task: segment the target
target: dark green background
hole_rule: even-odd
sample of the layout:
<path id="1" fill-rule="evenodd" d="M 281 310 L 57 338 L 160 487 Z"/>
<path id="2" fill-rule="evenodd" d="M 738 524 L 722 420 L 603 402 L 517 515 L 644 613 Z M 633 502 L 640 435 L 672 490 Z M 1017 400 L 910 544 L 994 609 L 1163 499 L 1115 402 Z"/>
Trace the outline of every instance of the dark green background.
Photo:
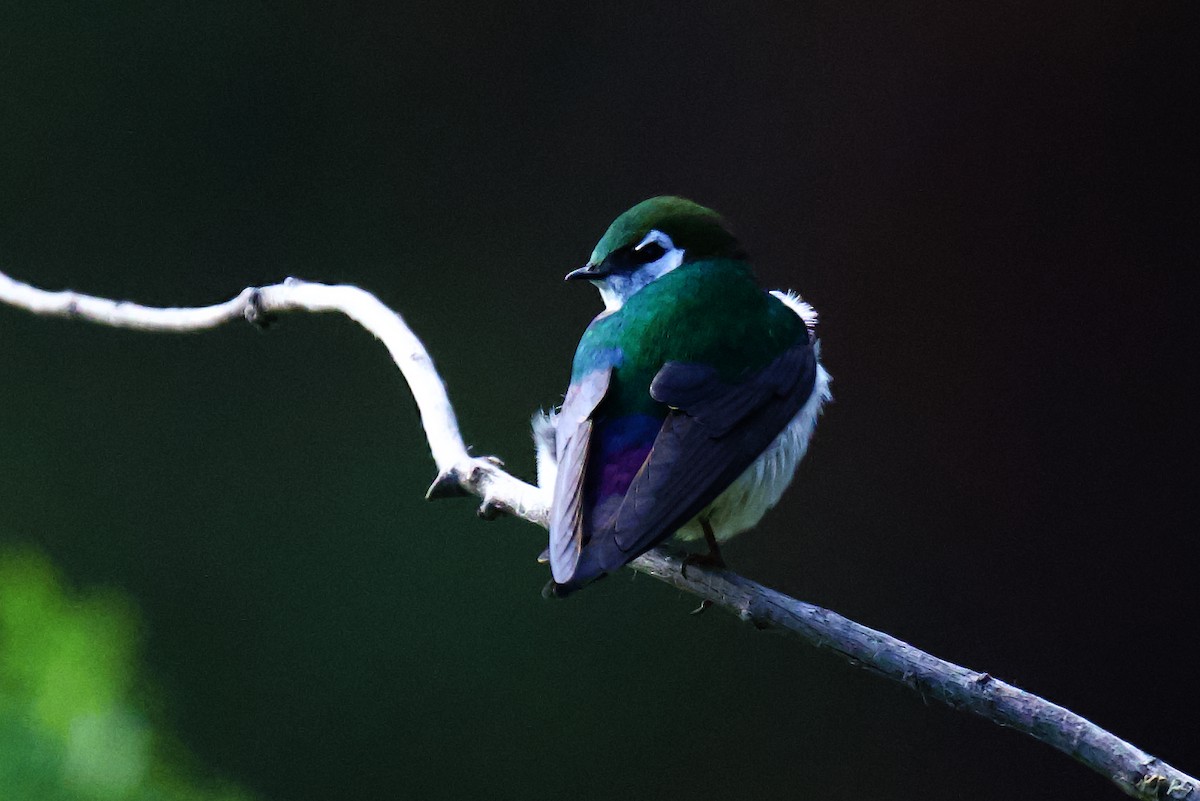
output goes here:
<path id="1" fill-rule="evenodd" d="M 505 5 L 4 2 L 0 6 L 0 268 L 25 281 L 160 304 L 206 304 L 287 275 L 360 284 L 400 310 L 426 342 L 447 382 L 469 441 L 529 476 L 528 413 L 561 398 L 575 341 L 600 304 L 592 289 L 561 283 L 619 211 L 648 195 L 675 191 L 716 207 L 735 223 L 768 286 L 797 288 L 821 310 L 823 349 L 837 396 L 786 501 L 726 554 L 738 571 L 1050 697 L 1193 773 L 1200 769 L 1195 668 L 1179 651 L 1196 637 L 1194 436 L 1195 316 L 1182 276 L 1194 267 L 1196 141 L 1175 124 L 1196 84 L 1189 5 L 915 3 L 887 11 L 841 3 Z M 1118 798 L 1103 779 L 1024 737 L 943 709 L 799 643 L 754 632 L 719 612 L 691 618 L 692 599 L 628 572 L 559 604 L 540 599 L 542 532 L 518 521 L 478 522 L 468 501 L 427 504 L 420 498 L 434 472 L 407 392 L 383 349 L 344 318 L 293 316 L 264 335 L 244 325 L 193 336 L 147 335 L 0 311 L 0 537 L 42 547 L 75 583 L 119 587 L 140 606 L 148 671 L 164 696 L 160 713 L 204 767 L 276 801 L 343 798 Z"/>

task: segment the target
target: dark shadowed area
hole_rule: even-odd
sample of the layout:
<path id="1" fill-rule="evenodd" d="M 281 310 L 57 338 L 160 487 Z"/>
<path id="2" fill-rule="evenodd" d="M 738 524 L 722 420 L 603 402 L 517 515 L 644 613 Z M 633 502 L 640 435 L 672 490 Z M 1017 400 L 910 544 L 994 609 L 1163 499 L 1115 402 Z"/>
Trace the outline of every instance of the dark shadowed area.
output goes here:
<path id="1" fill-rule="evenodd" d="M 454 8 L 428 4 L 45 2 L 0 4 L 0 270 L 35 284 L 166 305 L 209 304 L 286 275 L 362 285 L 399 310 L 425 340 L 447 381 L 468 441 L 531 477 L 530 412 L 561 400 L 576 339 L 601 305 L 592 288 L 562 283 L 618 212 L 651 194 L 680 193 L 722 211 L 749 247 L 765 286 L 797 289 L 820 310 L 822 347 L 836 394 L 792 489 L 759 528 L 725 549 L 740 573 L 1052 698 L 1194 775 L 1200 768 L 1196 663 L 1182 654 L 1197 635 L 1196 551 L 1195 312 L 1197 138 L 1177 121 L 1196 102 L 1195 4 L 1048 4 L 653 3 Z M 0 307 L 0 546 L 42 552 L 69 585 L 115 592 L 135 611 L 153 716 L 200 771 L 270 801 L 421 798 L 562 798 L 1085 799 L 1121 797 L 1106 781 L 1035 741 L 940 707 L 785 637 L 759 634 L 720 612 L 689 618 L 693 600 L 627 571 L 564 602 L 542 601 L 544 532 L 517 521 L 479 522 L 469 501 L 423 502 L 433 469 L 408 393 L 384 350 L 344 318 L 290 316 L 265 333 L 241 325 L 193 336 L 151 335 L 41 318 Z"/>

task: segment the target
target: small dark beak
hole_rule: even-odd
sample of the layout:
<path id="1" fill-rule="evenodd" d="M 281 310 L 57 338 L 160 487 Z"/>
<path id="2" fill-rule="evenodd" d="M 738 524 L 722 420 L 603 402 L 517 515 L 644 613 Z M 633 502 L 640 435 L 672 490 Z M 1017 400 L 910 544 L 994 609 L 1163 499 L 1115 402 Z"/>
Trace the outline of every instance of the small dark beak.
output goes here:
<path id="1" fill-rule="evenodd" d="M 596 280 L 601 279 L 609 275 L 609 270 L 602 265 L 597 265 L 585 264 L 584 266 L 572 271 L 566 275 L 564 280 Z"/>

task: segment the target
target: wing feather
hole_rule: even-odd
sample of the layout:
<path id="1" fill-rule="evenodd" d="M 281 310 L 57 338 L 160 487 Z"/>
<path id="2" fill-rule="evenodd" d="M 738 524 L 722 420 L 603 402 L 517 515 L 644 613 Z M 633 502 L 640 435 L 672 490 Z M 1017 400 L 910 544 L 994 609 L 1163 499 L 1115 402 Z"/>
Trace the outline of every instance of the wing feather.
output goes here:
<path id="1" fill-rule="evenodd" d="M 590 372 L 570 387 L 556 422 L 556 448 L 558 456 L 558 467 L 551 510 L 549 541 L 549 556 L 554 582 L 566 583 L 574 576 L 582 548 L 584 495 L 583 488 L 593 426 L 592 415 L 606 394 L 611 378 L 611 367 Z"/>
<path id="2" fill-rule="evenodd" d="M 647 459 L 632 484 L 607 533 L 617 545 L 600 560 L 603 570 L 613 570 L 659 543 L 700 512 L 746 470 L 801 409 L 811 395 L 815 383 L 817 362 L 812 346 L 806 340 L 789 349 L 763 369 L 735 384 L 721 382 L 710 367 L 674 362 L 665 364 L 651 386 L 651 396 L 672 408 L 662 426 Z"/>

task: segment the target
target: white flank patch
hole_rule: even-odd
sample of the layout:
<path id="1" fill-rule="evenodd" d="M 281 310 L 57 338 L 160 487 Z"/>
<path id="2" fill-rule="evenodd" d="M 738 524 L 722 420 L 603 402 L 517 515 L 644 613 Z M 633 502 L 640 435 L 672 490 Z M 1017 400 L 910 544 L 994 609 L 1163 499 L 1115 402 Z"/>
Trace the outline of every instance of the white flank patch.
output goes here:
<path id="1" fill-rule="evenodd" d="M 556 436 L 557 410 L 538 411 L 533 414 L 531 423 L 536 456 L 537 487 L 544 497 L 547 507 L 551 504 L 557 475 L 558 465 L 556 446 Z"/>
<path id="2" fill-rule="evenodd" d="M 818 320 L 818 313 L 811 305 L 801 299 L 800 295 L 793 291 L 772 290 L 770 294 L 777 298 L 794 311 L 804 322 L 810 332 L 815 330 Z"/>

